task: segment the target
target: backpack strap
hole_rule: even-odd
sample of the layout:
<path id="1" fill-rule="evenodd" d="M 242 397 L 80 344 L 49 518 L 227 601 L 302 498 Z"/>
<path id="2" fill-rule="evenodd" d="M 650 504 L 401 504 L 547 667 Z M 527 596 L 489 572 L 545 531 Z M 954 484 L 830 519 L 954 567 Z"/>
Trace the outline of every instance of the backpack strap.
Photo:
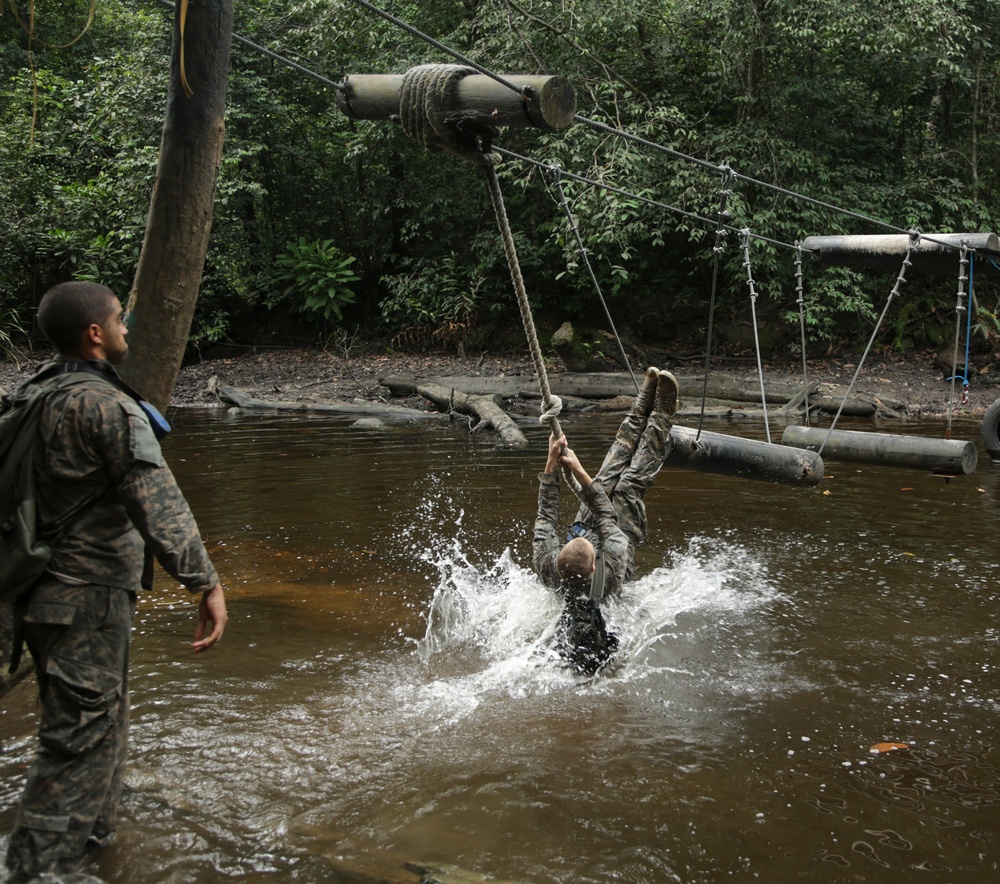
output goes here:
<path id="1" fill-rule="evenodd" d="M 137 403 L 146 416 L 158 441 L 163 439 L 171 430 L 170 424 L 158 409 L 146 400 L 110 368 L 105 368 L 101 363 L 83 360 L 56 360 L 42 366 L 38 372 L 22 386 L 20 390 L 11 401 L 15 404 L 22 392 L 33 385 L 37 385 L 59 376 L 74 373 L 84 373 L 98 376 L 130 397 Z M 4 407 L 0 413 L 6 412 L 11 403 L 5 398 Z"/>
<path id="2" fill-rule="evenodd" d="M 591 581 L 590 593 L 589 598 L 596 602 L 600 602 L 604 596 L 604 592 L 606 572 L 606 565 L 603 548 L 596 553 L 595 566 Z"/>

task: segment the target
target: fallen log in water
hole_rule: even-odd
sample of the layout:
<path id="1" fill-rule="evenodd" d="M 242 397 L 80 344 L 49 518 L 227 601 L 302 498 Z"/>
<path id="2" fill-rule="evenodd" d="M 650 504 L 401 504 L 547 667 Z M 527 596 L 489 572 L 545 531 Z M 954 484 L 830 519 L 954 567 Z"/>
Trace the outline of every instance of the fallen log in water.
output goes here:
<path id="1" fill-rule="evenodd" d="M 440 384 L 426 383 L 418 386 L 415 391 L 441 409 L 475 417 L 480 421 L 470 429 L 473 434 L 488 426 L 496 430 L 500 437 L 501 444 L 511 447 L 522 447 L 527 445 L 527 439 L 510 416 L 501 408 L 495 397 L 470 394 Z"/>
<path id="2" fill-rule="evenodd" d="M 218 393 L 221 399 L 243 409 L 254 410 L 272 410 L 306 412 L 319 412 L 343 414 L 357 414 L 381 417 L 390 420 L 430 420 L 442 422 L 448 417 L 439 413 L 419 411 L 415 409 L 387 403 L 366 402 L 316 402 L 273 400 L 264 400 L 254 397 L 228 386 L 219 387 Z"/>
<path id="3" fill-rule="evenodd" d="M 784 406 L 785 413 L 803 409 L 806 396 L 810 408 L 832 413 L 839 411 L 846 416 L 872 417 L 877 414 L 888 417 L 897 417 L 906 412 L 905 404 L 862 393 L 854 393 L 845 400 L 847 388 L 811 382 L 807 384 L 775 383 L 765 386 L 767 406 Z M 537 381 L 533 376 L 480 377 L 472 376 L 455 376 L 428 378 L 409 375 L 388 375 L 379 380 L 395 396 L 404 397 L 414 395 L 420 384 L 434 383 L 473 395 L 498 395 L 506 399 L 537 399 L 541 397 Z M 762 410 L 759 384 L 721 375 L 711 375 L 706 390 L 704 378 L 693 376 L 678 377 L 681 394 L 680 408 L 687 413 L 699 410 L 703 394 L 718 406 L 721 402 L 750 404 Z M 561 372 L 549 375 L 549 386 L 554 395 L 567 399 L 610 400 L 620 397 L 633 398 L 636 392 L 631 376 L 625 373 L 579 373 Z"/>

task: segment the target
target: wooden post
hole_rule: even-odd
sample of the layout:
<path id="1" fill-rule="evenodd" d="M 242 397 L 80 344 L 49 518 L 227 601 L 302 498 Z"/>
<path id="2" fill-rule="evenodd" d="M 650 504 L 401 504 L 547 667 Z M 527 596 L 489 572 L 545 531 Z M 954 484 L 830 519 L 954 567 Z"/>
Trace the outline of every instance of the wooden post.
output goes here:
<path id="1" fill-rule="evenodd" d="M 802 249 L 822 263 L 834 266 L 861 267 L 882 270 L 898 270 L 909 245 L 909 236 L 901 234 L 877 235 L 809 236 L 801 241 Z M 960 248 L 963 241 L 971 248 L 1000 259 L 1000 239 L 995 233 L 961 233 L 939 234 L 928 234 L 934 241 L 922 238 L 912 256 L 913 269 L 926 272 L 956 275 L 958 271 Z"/>
<path id="2" fill-rule="evenodd" d="M 863 432 L 789 426 L 783 431 L 782 444 L 812 451 L 823 450 L 831 459 L 925 470 L 945 475 L 967 475 L 975 471 L 977 463 L 977 451 L 974 443 L 970 441 L 935 439 L 922 437 Z"/>
<path id="3" fill-rule="evenodd" d="M 576 110 L 575 92 L 567 79 L 557 76 L 533 76 L 503 75 L 504 79 L 521 89 L 527 88 L 530 94 L 525 98 L 488 76 L 471 74 L 461 79 L 456 88 L 454 111 L 469 123 L 497 127 L 532 127 L 550 130 L 564 129 L 572 123 Z M 400 114 L 400 97 L 404 75 L 347 75 L 341 82 L 342 89 L 337 94 L 337 106 L 349 117 L 360 120 L 398 121 Z"/>
<path id="4" fill-rule="evenodd" d="M 702 472 L 793 485 L 816 486 L 822 479 L 825 470 L 821 456 L 791 450 L 775 444 L 704 431 L 699 436 L 695 430 L 675 425 L 671 429 L 672 449 L 665 459 L 665 465 L 678 466 Z"/>

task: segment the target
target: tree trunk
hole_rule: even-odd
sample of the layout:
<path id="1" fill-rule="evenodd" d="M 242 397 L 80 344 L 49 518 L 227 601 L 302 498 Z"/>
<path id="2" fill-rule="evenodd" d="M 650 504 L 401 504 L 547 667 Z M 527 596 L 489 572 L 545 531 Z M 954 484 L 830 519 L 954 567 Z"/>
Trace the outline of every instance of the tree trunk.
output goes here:
<path id="1" fill-rule="evenodd" d="M 185 350 L 199 290 L 211 227 L 215 186 L 223 146 L 225 102 L 233 24 L 233 0 L 188 0 L 184 33 L 180 33 L 180 13 L 183 3 L 178 0 L 175 16 L 171 71 L 159 161 L 141 255 L 127 309 L 132 315 L 129 359 L 124 372 L 129 382 L 162 411 L 169 403 Z M 184 69 L 193 94 L 186 95 L 181 79 L 182 48 Z"/>

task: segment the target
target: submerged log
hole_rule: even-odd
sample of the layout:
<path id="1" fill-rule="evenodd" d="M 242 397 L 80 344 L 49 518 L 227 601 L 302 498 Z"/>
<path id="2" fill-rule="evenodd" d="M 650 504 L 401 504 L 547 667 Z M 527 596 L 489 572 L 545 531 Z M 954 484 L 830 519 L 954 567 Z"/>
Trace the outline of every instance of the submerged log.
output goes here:
<path id="1" fill-rule="evenodd" d="M 252 410 L 270 410 L 370 415 L 391 420 L 426 420 L 443 421 L 447 417 L 438 413 L 420 411 L 402 406 L 384 403 L 362 402 L 349 403 L 345 402 L 326 402 L 322 403 L 298 401 L 270 400 L 262 400 L 227 386 L 222 386 L 218 392 L 221 399 L 243 409 Z"/>
<path id="2" fill-rule="evenodd" d="M 449 412 L 456 412 L 478 418 L 479 422 L 470 430 L 473 434 L 486 427 L 492 427 L 500 436 L 501 444 L 510 447 L 525 447 L 528 440 L 509 415 L 504 411 L 493 397 L 470 394 L 438 384 L 421 384 L 416 389 L 417 393 L 432 402 L 438 407 Z"/>
<path id="3" fill-rule="evenodd" d="M 818 455 L 797 451 L 775 444 L 704 431 L 699 434 L 693 429 L 674 425 L 670 433 L 673 446 L 663 463 L 703 472 L 792 485 L 815 486 L 822 480 L 824 471 L 823 459 Z"/>
<path id="4" fill-rule="evenodd" d="M 976 470 L 977 454 L 974 442 L 887 434 L 789 426 L 783 431 L 782 445 L 813 451 L 821 450 L 832 459 L 926 470 L 945 475 L 968 475 Z"/>

